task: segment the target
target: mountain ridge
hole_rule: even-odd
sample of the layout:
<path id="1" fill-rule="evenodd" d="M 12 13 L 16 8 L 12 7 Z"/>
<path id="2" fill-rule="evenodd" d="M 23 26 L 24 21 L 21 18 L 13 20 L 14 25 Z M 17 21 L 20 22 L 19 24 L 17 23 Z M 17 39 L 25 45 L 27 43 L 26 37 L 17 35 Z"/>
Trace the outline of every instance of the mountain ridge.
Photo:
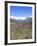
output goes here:
<path id="1" fill-rule="evenodd" d="M 32 24 L 32 16 L 31 18 L 29 17 L 28 17 L 24 20 L 18 19 L 18 20 L 10 18 L 10 22 L 12 23 L 13 22 L 23 22 L 25 25 L 25 23 L 28 24 Z"/>

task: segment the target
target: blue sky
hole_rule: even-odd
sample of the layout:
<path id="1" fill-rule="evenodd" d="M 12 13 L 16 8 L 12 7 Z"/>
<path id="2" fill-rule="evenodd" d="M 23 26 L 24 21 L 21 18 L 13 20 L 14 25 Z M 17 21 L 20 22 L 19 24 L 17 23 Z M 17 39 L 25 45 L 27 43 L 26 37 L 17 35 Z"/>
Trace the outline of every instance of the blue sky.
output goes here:
<path id="1" fill-rule="evenodd" d="M 32 16 L 32 7 L 20 6 L 10 6 L 10 16 L 12 16 L 16 17 L 14 16 L 19 17 L 27 17 Z"/>

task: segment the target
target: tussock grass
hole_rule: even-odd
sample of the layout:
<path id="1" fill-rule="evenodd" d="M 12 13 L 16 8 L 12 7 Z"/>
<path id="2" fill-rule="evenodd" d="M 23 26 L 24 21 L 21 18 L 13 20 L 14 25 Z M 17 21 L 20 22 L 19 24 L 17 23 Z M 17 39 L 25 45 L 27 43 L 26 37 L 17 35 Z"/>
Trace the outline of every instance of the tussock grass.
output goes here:
<path id="1" fill-rule="evenodd" d="M 13 23 L 15 24 L 10 24 L 10 39 L 12 40 L 14 40 L 17 39 L 15 40 L 20 39 L 31 39 L 32 37 L 32 26 L 30 25 L 17 25 L 18 23 Z M 19 24 L 20 24 L 21 23 L 19 23 Z"/>

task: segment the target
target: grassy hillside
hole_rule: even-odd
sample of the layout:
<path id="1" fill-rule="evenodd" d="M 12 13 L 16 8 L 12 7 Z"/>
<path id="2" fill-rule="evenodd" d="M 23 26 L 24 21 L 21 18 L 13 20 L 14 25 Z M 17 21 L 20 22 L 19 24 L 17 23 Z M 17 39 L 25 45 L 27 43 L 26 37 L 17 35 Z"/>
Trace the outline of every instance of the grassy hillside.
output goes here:
<path id="1" fill-rule="evenodd" d="M 10 39 L 13 40 L 17 39 L 15 40 L 20 39 L 31 39 L 32 37 L 32 18 L 27 18 L 27 19 L 23 21 L 24 20 L 20 20 L 10 19 Z"/>
<path id="2" fill-rule="evenodd" d="M 11 40 L 20 39 L 31 39 L 32 37 L 32 26 L 30 25 L 20 25 L 16 23 L 12 24 L 10 24 L 10 38 Z"/>

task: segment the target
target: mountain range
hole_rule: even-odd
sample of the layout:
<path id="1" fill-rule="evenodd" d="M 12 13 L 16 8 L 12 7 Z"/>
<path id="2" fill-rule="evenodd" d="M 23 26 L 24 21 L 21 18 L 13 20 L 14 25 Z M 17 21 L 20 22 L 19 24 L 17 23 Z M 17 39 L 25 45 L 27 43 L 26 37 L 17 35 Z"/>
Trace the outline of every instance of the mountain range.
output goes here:
<path id="1" fill-rule="evenodd" d="M 10 22 L 12 23 L 13 22 L 20 22 L 26 24 L 32 24 L 32 17 L 27 17 L 27 18 L 23 20 L 21 19 L 15 20 L 17 19 L 10 18 Z"/>

